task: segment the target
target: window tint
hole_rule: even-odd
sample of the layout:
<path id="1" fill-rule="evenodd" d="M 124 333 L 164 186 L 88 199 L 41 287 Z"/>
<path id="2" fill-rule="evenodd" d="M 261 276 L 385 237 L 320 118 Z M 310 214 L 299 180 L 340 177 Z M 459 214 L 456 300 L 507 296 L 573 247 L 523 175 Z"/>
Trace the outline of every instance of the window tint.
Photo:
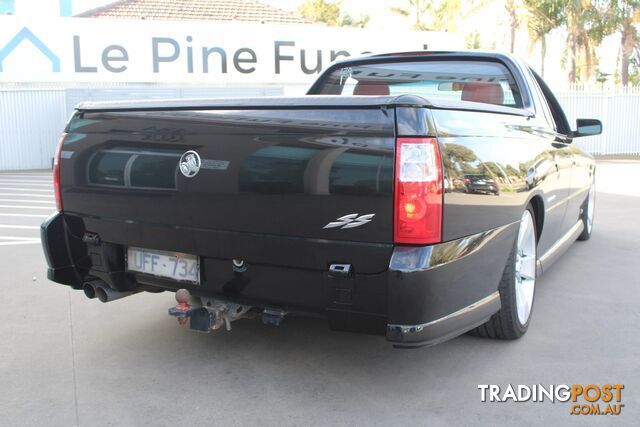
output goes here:
<path id="1" fill-rule="evenodd" d="M 91 184 L 114 186 L 124 186 L 124 172 L 127 161 L 128 162 L 131 155 L 127 153 L 114 153 L 105 151 L 97 153 L 91 162 L 91 165 L 89 169 L 89 180 Z"/>
<path id="2" fill-rule="evenodd" d="M 242 192 L 277 193 L 304 193 L 304 173 L 309 161 L 318 150 L 310 148 L 286 146 L 270 146 L 258 150 L 245 159 L 239 171 L 239 187 Z"/>
<path id="3" fill-rule="evenodd" d="M 130 186 L 140 188 L 163 188 L 167 189 L 171 188 L 175 188 L 176 184 L 175 180 L 177 160 L 175 156 L 170 156 L 148 155 L 140 155 L 132 162 L 130 173 Z"/>
<path id="4" fill-rule="evenodd" d="M 150 151 L 136 151 L 115 148 L 100 151 L 95 154 L 88 165 L 88 185 L 145 189 L 152 189 L 175 190 L 176 186 L 176 175 L 180 154 L 164 150 Z"/>
<path id="5" fill-rule="evenodd" d="M 541 111 L 537 111 L 537 114 L 543 117 L 548 125 L 551 129 L 556 130 L 556 125 L 553 118 L 551 111 L 547 103 L 547 101 L 543 93 L 530 69 L 529 70 L 532 80 L 533 90 L 537 99 L 537 104 L 539 104 Z"/>
<path id="6" fill-rule="evenodd" d="M 367 194 L 371 195 L 388 194 L 392 194 L 393 178 L 393 157 L 381 155 L 362 154 L 349 152 L 345 152 L 339 156 L 333 164 L 330 175 L 330 193 L 335 194 L 354 194 L 358 195 Z"/>
<path id="7" fill-rule="evenodd" d="M 319 94 L 370 96 L 411 94 L 430 98 L 468 101 L 515 107 L 522 107 L 521 95 L 513 77 L 505 66 L 497 62 L 479 61 L 423 61 L 418 62 L 382 63 L 347 66 L 335 70 L 320 83 Z"/>
<path id="8" fill-rule="evenodd" d="M 533 75 L 545 99 L 553 117 L 557 133 L 567 135 L 571 135 L 571 128 L 564 112 L 557 99 L 545 82 L 534 70 L 530 69 L 530 71 Z"/>

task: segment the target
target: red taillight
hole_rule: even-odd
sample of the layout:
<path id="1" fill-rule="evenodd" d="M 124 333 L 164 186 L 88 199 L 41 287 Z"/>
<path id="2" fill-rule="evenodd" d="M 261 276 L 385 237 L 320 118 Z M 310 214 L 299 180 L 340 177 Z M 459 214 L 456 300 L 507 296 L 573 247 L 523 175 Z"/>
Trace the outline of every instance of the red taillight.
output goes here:
<path id="1" fill-rule="evenodd" d="M 55 199 L 56 203 L 56 207 L 58 211 L 63 211 L 63 207 L 61 191 L 60 178 L 60 163 L 62 148 L 67 135 L 66 133 L 63 133 L 59 141 L 54 160 L 53 171 L 53 182 Z"/>
<path id="2" fill-rule="evenodd" d="M 442 229 L 443 177 L 441 158 L 437 140 L 433 138 L 402 138 L 397 138 L 396 151 L 395 190 L 395 212 L 394 239 L 395 243 L 418 244 L 430 244 L 440 242 Z"/>

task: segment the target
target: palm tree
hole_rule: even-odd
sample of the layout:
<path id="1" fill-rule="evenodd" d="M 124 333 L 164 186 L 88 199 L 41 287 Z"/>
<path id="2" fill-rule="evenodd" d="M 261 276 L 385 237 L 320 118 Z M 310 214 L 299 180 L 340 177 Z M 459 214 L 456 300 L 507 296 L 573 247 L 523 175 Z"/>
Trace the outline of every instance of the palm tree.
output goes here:
<path id="1" fill-rule="evenodd" d="M 429 11 L 433 9 L 433 0 L 407 0 L 408 7 L 395 7 L 391 8 L 391 12 L 397 13 L 403 16 L 415 15 L 415 22 L 412 29 L 418 30 L 422 30 L 427 29 L 422 19 L 424 14 Z"/>
<path id="2" fill-rule="evenodd" d="M 523 0 L 528 12 L 528 27 L 531 37 L 533 43 L 540 43 L 541 47 L 541 76 L 544 77 L 545 60 L 547 47 L 546 42 L 546 38 L 547 34 L 564 23 L 563 5 L 565 1 L 559 0 Z"/>
<path id="3" fill-rule="evenodd" d="M 640 42 L 640 38 L 636 26 L 640 21 L 640 0 L 612 0 L 607 2 L 608 6 L 607 14 L 609 18 L 610 28 L 620 33 L 620 75 L 622 85 L 626 86 L 629 82 L 629 69 L 633 52 Z"/>
<path id="4" fill-rule="evenodd" d="M 406 0 L 408 7 L 395 7 L 391 8 L 392 12 L 405 16 L 415 16 L 415 22 L 412 29 L 418 30 L 422 30 L 452 32 L 457 30 L 458 23 L 462 21 L 467 17 L 475 12 L 486 4 L 488 0 L 468 0 L 463 4 L 461 0 Z"/>
<path id="5" fill-rule="evenodd" d="M 510 32 L 510 52 L 514 54 L 515 44 L 515 39 L 517 30 L 520 22 L 518 10 L 519 8 L 519 2 L 516 0 L 506 0 L 504 5 L 507 12 L 509 16 Z"/>
<path id="6" fill-rule="evenodd" d="M 569 69 L 568 80 L 575 83 L 579 78 L 578 72 L 580 51 L 583 47 L 585 54 L 585 62 L 588 69 L 591 65 L 591 49 L 587 35 L 585 18 L 586 12 L 586 8 L 591 6 L 590 1 L 576 0 L 569 0 L 564 3 L 565 11 L 565 20 L 567 32 L 567 51 L 569 58 Z"/>
<path id="7" fill-rule="evenodd" d="M 567 29 L 567 49 L 570 61 L 569 81 L 574 82 L 578 79 L 578 71 L 584 80 L 588 80 L 593 75 L 597 60 L 594 48 L 600 44 L 605 36 L 611 33 L 611 24 L 610 13 L 601 7 L 602 0 L 566 0 L 564 4 L 565 22 Z M 584 56 L 582 63 L 578 63 L 581 51 Z"/>

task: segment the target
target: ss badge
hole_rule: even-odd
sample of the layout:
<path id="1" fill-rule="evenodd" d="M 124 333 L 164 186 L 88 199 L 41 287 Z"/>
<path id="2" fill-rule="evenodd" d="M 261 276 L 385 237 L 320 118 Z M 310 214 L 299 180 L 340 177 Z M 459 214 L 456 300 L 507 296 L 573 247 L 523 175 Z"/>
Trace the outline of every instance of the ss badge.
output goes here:
<path id="1" fill-rule="evenodd" d="M 359 214 L 355 213 L 353 214 L 349 214 L 336 219 L 336 220 L 327 224 L 322 228 L 326 229 L 333 228 L 348 229 L 358 227 L 371 222 L 375 214 L 368 214 L 359 216 Z"/>

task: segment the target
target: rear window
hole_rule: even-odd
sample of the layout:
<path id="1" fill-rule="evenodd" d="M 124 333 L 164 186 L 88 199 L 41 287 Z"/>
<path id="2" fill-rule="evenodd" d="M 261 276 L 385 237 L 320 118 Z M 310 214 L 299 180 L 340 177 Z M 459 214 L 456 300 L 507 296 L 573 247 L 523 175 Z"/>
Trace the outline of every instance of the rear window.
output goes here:
<path id="1" fill-rule="evenodd" d="M 520 108 L 522 104 L 520 92 L 513 76 L 505 66 L 497 62 L 481 61 L 423 61 L 415 62 L 381 63 L 345 66 L 336 70 L 324 77 L 316 94 L 354 96 L 376 96 L 409 94 L 422 96 L 428 99 L 440 99 L 476 102 Z"/>
<path id="2" fill-rule="evenodd" d="M 94 186 L 121 188 L 176 190 L 176 179 L 178 160 L 182 153 L 170 150 L 158 150 L 132 151 L 125 148 L 120 149 L 115 148 L 98 151 L 93 155 L 88 164 L 88 184 Z"/>
<path id="3" fill-rule="evenodd" d="M 239 172 L 239 188 L 241 192 L 276 193 L 304 193 L 304 176 L 309 160 L 320 150 L 315 148 L 283 146 L 272 146 L 259 149 L 246 158 L 243 162 Z"/>

